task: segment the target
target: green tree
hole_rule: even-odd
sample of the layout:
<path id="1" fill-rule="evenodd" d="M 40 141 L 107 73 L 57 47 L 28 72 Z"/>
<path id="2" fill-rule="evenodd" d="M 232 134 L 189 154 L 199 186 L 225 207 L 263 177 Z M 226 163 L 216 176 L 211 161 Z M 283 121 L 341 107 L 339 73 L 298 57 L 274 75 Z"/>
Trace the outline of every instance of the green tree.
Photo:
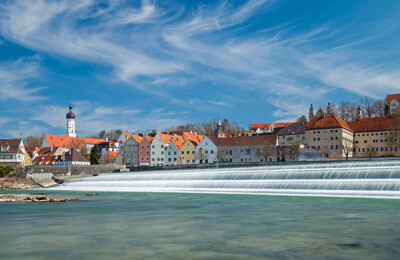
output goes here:
<path id="1" fill-rule="evenodd" d="M 0 177 L 3 177 L 10 173 L 13 169 L 11 166 L 0 166 Z"/>
<path id="2" fill-rule="evenodd" d="M 97 165 L 99 164 L 100 154 L 99 149 L 97 144 L 96 144 L 92 147 L 90 155 L 90 161 L 91 165 Z"/>
<path id="3" fill-rule="evenodd" d="M 302 117 L 297 118 L 296 122 L 299 123 L 307 123 L 307 119 L 305 115 L 300 116 Z"/>
<path id="4" fill-rule="evenodd" d="M 223 131 L 230 130 L 230 124 L 228 119 L 224 119 L 221 124 L 222 125 L 222 129 L 225 130 Z"/>
<path id="5" fill-rule="evenodd" d="M 105 137 L 106 132 L 107 131 L 103 130 L 99 133 L 99 138 L 102 139 L 106 138 Z"/>

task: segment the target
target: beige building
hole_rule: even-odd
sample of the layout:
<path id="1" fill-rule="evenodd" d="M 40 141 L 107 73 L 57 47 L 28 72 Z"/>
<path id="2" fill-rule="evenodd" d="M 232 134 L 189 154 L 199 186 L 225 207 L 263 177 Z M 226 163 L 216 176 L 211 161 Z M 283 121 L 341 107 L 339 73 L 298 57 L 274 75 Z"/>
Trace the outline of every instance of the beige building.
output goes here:
<path id="1" fill-rule="evenodd" d="M 305 131 L 306 123 L 294 123 L 282 129 L 277 133 L 278 139 L 278 146 L 287 146 L 304 144 L 305 142 Z"/>
<path id="2" fill-rule="evenodd" d="M 351 157 L 353 156 L 353 132 L 350 126 L 344 121 L 334 115 L 322 115 L 324 116 L 316 117 L 312 118 L 306 125 L 305 136 L 305 141 L 309 148 L 316 149 L 320 150 L 326 157 L 346 157 L 345 151 L 348 151 L 348 156 Z"/>

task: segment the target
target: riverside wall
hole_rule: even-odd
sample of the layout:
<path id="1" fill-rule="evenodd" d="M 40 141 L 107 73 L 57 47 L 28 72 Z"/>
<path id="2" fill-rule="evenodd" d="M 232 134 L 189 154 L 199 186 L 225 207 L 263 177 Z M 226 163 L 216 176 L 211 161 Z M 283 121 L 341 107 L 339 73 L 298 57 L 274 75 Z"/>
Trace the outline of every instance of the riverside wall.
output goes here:
<path id="1" fill-rule="evenodd" d="M 18 169 L 14 171 L 14 174 L 20 174 L 18 175 L 24 174 L 28 176 L 41 176 L 47 177 L 48 174 L 52 174 L 55 176 L 60 176 L 83 175 L 88 175 L 93 174 L 106 173 L 119 172 L 122 167 L 117 165 L 69 165 L 67 166 L 30 166 L 23 169 Z"/>

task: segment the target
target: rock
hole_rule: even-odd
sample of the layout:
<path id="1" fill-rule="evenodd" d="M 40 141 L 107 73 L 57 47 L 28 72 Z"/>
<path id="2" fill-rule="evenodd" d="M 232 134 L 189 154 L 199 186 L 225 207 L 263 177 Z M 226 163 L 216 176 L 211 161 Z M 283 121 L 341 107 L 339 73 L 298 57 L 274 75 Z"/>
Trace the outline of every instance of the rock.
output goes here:
<path id="1" fill-rule="evenodd" d="M 70 197 L 57 195 L 57 197 L 38 193 L 40 194 L 29 194 L 31 195 L 23 194 L 0 194 L 0 203 L 3 202 L 18 202 L 37 203 L 58 202 L 78 201 L 80 199 Z"/>
<path id="2" fill-rule="evenodd" d="M 86 194 L 86 196 L 97 196 L 99 194 L 95 193 L 90 193 L 92 194 Z"/>

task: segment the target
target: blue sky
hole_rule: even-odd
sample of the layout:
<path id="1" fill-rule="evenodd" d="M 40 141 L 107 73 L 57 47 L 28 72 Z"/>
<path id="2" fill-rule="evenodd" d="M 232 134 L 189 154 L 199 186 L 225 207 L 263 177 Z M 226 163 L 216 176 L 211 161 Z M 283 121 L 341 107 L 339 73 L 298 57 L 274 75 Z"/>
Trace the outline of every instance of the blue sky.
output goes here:
<path id="1" fill-rule="evenodd" d="M 65 0 L 53 1 L 38 0 L 34 1 L 1 1 L 0 7 L 0 138 L 24 136 L 44 133 L 65 134 L 67 106 L 71 103 L 77 116 L 77 133 L 81 136 L 95 134 L 102 130 L 119 129 L 132 131 L 150 129 L 162 130 L 167 127 L 184 123 L 208 121 L 219 116 L 235 121 L 246 127 L 253 122 L 288 121 L 308 112 L 309 104 L 323 105 L 329 102 L 338 103 L 343 100 L 357 102 L 363 95 L 382 100 L 387 94 L 400 92 L 400 14 L 400 1 L 339 1 L 295 1 L 291 0 L 253 1 L 119 1 Z"/>

